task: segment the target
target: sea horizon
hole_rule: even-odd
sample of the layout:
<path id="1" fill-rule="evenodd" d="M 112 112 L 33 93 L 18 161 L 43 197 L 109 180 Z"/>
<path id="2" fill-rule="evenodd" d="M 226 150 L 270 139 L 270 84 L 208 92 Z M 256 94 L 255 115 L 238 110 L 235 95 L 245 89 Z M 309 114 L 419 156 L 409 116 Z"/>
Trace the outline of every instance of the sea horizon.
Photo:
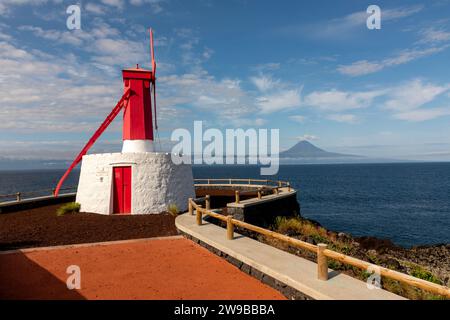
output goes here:
<path id="1" fill-rule="evenodd" d="M 297 196 L 303 217 L 317 221 L 327 229 L 350 234 L 357 237 L 367 236 L 390 240 L 395 244 L 406 248 L 414 246 L 445 244 L 450 243 L 448 232 L 450 228 L 448 216 L 450 209 L 450 199 L 444 190 L 450 183 L 450 162 L 407 162 L 405 163 L 376 163 L 302 164 L 282 164 L 277 176 L 260 176 L 258 165 L 193 165 L 194 178 L 252 178 L 289 181 L 298 192 Z M 42 169 L 0 170 L 0 194 L 33 191 L 41 189 L 52 190 L 65 169 Z M 78 169 L 73 171 L 65 184 L 66 187 L 77 186 L 79 173 Z"/>

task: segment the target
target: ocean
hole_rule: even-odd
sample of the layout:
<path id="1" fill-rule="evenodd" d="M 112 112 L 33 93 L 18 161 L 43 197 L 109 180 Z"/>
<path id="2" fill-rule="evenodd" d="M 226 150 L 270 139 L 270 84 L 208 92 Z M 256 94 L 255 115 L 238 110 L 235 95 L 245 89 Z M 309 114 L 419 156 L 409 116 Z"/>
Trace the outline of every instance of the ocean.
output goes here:
<path id="1" fill-rule="evenodd" d="M 287 165 L 281 166 L 277 176 L 260 176 L 258 166 L 193 166 L 194 178 L 254 178 L 288 180 L 298 191 L 298 197 L 301 207 L 301 213 L 304 217 L 316 220 L 328 229 L 348 233 L 354 236 L 372 236 L 391 239 L 395 244 L 407 247 L 430 244 L 450 243 L 450 163 L 397 163 L 393 164 L 351 164 Z M 0 194 L 31 191 L 53 188 L 65 170 L 31 170 L 27 171 L 0 171 Z M 65 186 L 77 186 L 79 171 L 74 171 L 66 181 Z"/>

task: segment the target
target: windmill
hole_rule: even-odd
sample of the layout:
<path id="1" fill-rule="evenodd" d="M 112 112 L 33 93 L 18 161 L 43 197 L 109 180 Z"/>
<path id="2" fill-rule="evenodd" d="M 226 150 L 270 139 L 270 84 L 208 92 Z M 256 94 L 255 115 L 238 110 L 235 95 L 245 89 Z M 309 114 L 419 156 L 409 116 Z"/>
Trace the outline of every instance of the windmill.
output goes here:
<path id="1" fill-rule="evenodd" d="M 190 165 L 173 165 L 169 154 L 154 152 L 154 129 L 158 129 L 156 114 L 156 66 L 153 33 L 150 28 L 150 50 L 152 71 L 138 67 L 122 70 L 124 93 L 110 113 L 89 140 L 58 182 L 54 195 L 58 196 L 60 189 L 68 175 L 82 161 L 80 177 L 77 193 L 77 200 L 81 205 L 81 211 L 106 214 L 117 213 L 156 213 L 166 210 L 169 204 L 176 204 L 179 209 L 183 209 L 188 198 L 194 195 L 192 172 Z M 88 151 L 116 117 L 123 108 L 123 144 L 121 153 L 111 153 L 87 155 Z"/>

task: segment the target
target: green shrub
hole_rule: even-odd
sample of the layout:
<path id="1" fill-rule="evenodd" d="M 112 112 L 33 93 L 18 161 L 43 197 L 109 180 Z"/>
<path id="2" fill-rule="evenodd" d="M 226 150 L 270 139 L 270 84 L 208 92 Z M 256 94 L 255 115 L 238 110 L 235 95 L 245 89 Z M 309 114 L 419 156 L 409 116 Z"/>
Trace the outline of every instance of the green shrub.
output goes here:
<path id="1" fill-rule="evenodd" d="M 171 215 L 176 216 L 178 215 L 180 211 L 179 210 L 176 204 L 169 204 L 168 207 L 168 211 Z"/>
<path id="2" fill-rule="evenodd" d="M 411 275 L 417 278 L 418 278 L 431 282 L 438 284 L 442 284 L 442 282 L 430 272 L 424 269 L 419 266 L 415 266 L 411 271 Z"/>
<path id="3" fill-rule="evenodd" d="M 65 204 L 58 208 L 56 212 L 57 216 L 62 216 L 69 213 L 76 213 L 80 211 L 80 204 L 75 202 L 71 202 L 66 204 Z"/>

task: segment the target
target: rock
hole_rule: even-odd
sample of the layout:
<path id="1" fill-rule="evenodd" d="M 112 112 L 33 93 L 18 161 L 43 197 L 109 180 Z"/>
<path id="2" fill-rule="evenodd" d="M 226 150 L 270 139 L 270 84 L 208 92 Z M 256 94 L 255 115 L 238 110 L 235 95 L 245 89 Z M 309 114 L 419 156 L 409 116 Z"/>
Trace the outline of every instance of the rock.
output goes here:
<path id="1" fill-rule="evenodd" d="M 388 258 L 385 262 L 385 263 L 388 267 L 388 268 L 392 269 L 397 270 L 401 269 L 401 265 L 397 260 L 392 258 Z"/>
<path id="2" fill-rule="evenodd" d="M 362 249 L 382 251 L 384 252 L 388 249 L 392 250 L 394 249 L 398 249 L 398 248 L 391 240 L 387 239 L 380 239 L 373 237 L 360 237 L 355 239 L 358 241 Z"/>

